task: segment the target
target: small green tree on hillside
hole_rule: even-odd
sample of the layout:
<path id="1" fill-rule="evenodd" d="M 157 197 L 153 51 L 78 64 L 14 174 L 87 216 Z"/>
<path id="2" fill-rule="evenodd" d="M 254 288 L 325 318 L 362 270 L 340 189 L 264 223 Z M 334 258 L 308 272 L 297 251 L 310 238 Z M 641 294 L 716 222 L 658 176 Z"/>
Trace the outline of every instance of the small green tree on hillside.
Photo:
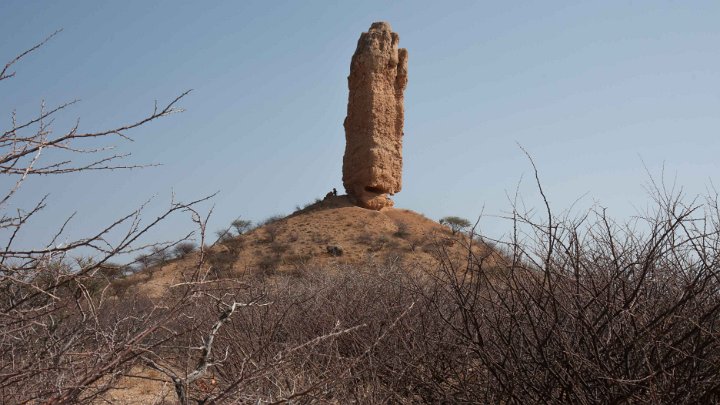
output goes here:
<path id="1" fill-rule="evenodd" d="M 251 227 L 252 226 L 252 222 L 248 220 L 236 219 L 231 224 L 232 227 L 234 227 L 238 235 L 241 235 L 248 231 Z"/>
<path id="2" fill-rule="evenodd" d="M 446 226 L 450 227 L 450 228 L 454 236 L 457 232 L 469 227 L 472 225 L 468 220 L 460 217 L 454 216 L 448 216 L 440 219 L 439 223 Z"/>

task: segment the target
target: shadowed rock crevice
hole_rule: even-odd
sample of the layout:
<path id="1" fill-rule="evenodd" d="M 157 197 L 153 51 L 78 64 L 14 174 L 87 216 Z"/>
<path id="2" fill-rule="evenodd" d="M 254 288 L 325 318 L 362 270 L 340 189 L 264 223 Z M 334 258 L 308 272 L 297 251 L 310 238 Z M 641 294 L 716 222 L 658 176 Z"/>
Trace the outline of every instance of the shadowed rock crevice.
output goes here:
<path id="1" fill-rule="evenodd" d="M 386 193 L 388 191 L 381 189 L 383 188 L 377 187 L 368 186 L 364 188 L 366 192 L 378 194 Z"/>
<path id="2" fill-rule="evenodd" d="M 374 22 L 368 32 L 362 33 L 351 62 L 350 76 L 348 78 L 349 92 L 348 111 L 344 124 L 346 137 L 346 147 L 343 162 L 343 184 L 349 196 L 361 207 L 376 210 L 394 206 L 389 196 L 401 191 L 402 145 L 404 114 L 404 90 L 407 84 L 407 50 L 398 48 L 399 38 L 397 33 L 392 32 L 390 25 L 384 22 Z"/>

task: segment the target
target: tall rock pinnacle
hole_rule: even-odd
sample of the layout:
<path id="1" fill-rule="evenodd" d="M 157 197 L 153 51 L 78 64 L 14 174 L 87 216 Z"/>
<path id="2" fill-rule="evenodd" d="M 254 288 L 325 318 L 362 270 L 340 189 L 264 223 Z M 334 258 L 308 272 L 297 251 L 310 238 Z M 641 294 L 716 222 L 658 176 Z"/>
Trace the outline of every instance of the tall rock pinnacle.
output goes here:
<path id="1" fill-rule="evenodd" d="M 360 207 L 377 210 L 394 205 L 389 196 L 401 191 L 402 147 L 404 112 L 403 93 L 407 83 L 407 49 L 398 49 L 399 37 L 386 22 L 374 22 L 368 32 L 362 33 L 351 62 L 350 74 L 348 78 L 349 88 L 349 97 L 347 115 L 344 124 L 346 140 L 346 146 L 343 161 L 343 183 L 347 192 Z"/>

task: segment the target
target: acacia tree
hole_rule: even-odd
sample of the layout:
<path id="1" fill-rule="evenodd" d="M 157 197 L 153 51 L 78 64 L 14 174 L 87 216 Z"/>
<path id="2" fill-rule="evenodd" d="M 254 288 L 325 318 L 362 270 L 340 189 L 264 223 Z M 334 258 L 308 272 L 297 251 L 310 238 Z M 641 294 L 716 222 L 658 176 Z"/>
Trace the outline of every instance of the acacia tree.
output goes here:
<path id="1" fill-rule="evenodd" d="M 450 227 L 453 235 L 460 231 L 469 227 L 472 225 L 468 220 L 460 217 L 454 216 L 448 216 L 439 220 L 440 224 L 445 225 Z"/>
<path id="2" fill-rule="evenodd" d="M 250 229 L 252 225 L 252 221 L 248 220 L 243 220 L 238 218 L 231 223 L 231 226 L 234 227 L 238 235 L 242 235 Z"/>

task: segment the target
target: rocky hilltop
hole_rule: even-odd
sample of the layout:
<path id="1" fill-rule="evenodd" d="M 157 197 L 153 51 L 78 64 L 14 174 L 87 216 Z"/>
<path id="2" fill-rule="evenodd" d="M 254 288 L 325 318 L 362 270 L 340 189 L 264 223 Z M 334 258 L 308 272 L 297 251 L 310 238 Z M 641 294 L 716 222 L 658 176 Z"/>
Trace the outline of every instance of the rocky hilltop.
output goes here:
<path id="1" fill-rule="evenodd" d="M 241 235 L 219 241 L 206 251 L 206 268 L 210 278 L 233 279 L 250 275 L 267 275 L 301 272 L 307 269 L 322 269 L 333 271 L 362 266 L 367 267 L 393 265 L 409 269 L 433 269 L 437 267 L 439 255 L 461 267 L 467 259 L 468 248 L 471 244 L 476 255 L 495 262 L 502 258 L 484 243 L 472 240 L 464 233 L 453 234 L 449 228 L 420 214 L 406 209 L 388 208 L 378 211 L 361 208 L 352 203 L 347 195 L 327 198 L 308 205 L 285 217 L 275 217 Z M 192 271 L 199 258 L 196 252 L 182 259 L 168 261 L 150 271 L 135 274 L 129 284 L 140 283 L 144 292 L 160 298 L 172 286 L 188 277 L 185 272 Z"/>
<path id="2" fill-rule="evenodd" d="M 402 145 L 404 114 L 404 106 L 403 93 L 407 84 L 407 49 L 398 49 L 399 37 L 386 22 L 374 22 L 368 32 L 362 33 L 351 62 L 350 74 L 348 78 L 349 96 L 347 115 L 344 124 L 346 140 L 346 146 L 343 162 L 343 183 L 347 193 L 359 207 L 376 210 L 392 207 L 393 203 L 388 196 L 401 191 Z"/>

